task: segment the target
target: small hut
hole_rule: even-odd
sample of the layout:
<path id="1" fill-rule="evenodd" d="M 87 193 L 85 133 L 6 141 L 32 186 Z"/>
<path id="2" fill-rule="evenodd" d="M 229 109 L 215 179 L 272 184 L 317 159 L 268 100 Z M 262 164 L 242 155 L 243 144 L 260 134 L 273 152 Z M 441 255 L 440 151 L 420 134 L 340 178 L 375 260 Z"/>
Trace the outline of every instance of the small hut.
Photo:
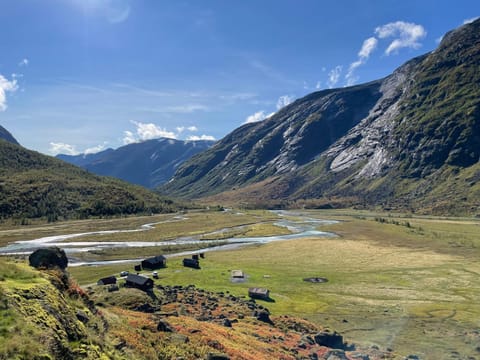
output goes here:
<path id="1" fill-rule="evenodd" d="M 260 299 L 267 300 L 270 298 L 269 295 L 269 290 L 265 288 L 249 288 L 248 292 L 248 296 L 251 298 L 256 299 Z"/>
<path id="2" fill-rule="evenodd" d="M 129 274 L 126 279 L 126 285 L 124 286 L 137 288 L 146 291 L 152 289 L 154 284 L 153 280 L 149 278 L 140 275 L 130 274 Z"/>
<path id="3" fill-rule="evenodd" d="M 194 259 L 184 258 L 183 261 L 183 265 L 184 267 L 188 267 L 198 269 L 200 269 L 200 265 L 198 260 Z"/>
<path id="4" fill-rule="evenodd" d="M 231 273 L 231 278 L 236 279 L 244 279 L 245 277 L 244 272 L 241 270 L 232 270 Z"/>
<path id="5" fill-rule="evenodd" d="M 167 267 L 166 266 L 166 257 L 162 255 L 161 255 L 146 259 L 141 262 L 141 265 L 143 269 L 152 270 L 158 269 Z"/>
<path id="6" fill-rule="evenodd" d="M 108 276 L 110 277 L 105 277 L 100 279 L 97 281 L 97 285 L 105 285 L 116 284 L 117 280 L 118 279 L 114 276 Z"/>

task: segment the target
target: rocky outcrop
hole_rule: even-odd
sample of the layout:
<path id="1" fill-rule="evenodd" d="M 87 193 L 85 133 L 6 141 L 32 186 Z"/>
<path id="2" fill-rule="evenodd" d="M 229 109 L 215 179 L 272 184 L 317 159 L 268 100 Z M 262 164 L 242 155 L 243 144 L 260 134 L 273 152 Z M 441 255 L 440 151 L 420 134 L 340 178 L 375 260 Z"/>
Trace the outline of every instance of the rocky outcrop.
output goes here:
<path id="1" fill-rule="evenodd" d="M 58 268 L 62 270 L 66 269 L 68 265 L 68 259 L 64 250 L 57 247 L 52 247 L 48 248 L 44 248 L 36 250 L 29 256 L 29 265 L 38 269 L 49 269 Z"/>

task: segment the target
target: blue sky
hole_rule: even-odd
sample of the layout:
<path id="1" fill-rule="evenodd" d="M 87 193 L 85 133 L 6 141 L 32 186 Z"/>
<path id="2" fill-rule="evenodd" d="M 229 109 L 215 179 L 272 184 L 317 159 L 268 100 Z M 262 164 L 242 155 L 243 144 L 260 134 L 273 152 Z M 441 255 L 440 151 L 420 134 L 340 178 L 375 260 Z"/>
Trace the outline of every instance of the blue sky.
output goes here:
<path id="1" fill-rule="evenodd" d="M 185 139 L 219 139 L 247 121 L 259 121 L 295 99 L 317 90 L 356 84 L 384 77 L 409 59 L 434 49 L 444 33 L 480 15 L 480 2 L 476 0 L 443 1 L 439 0 L 357 0 L 322 1 L 318 0 L 170 0 L 5 0 L 0 3 L 0 124 L 10 131 L 23 146 L 48 154 L 93 152 L 109 147 L 115 148 L 128 143 L 163 136 Z"/>

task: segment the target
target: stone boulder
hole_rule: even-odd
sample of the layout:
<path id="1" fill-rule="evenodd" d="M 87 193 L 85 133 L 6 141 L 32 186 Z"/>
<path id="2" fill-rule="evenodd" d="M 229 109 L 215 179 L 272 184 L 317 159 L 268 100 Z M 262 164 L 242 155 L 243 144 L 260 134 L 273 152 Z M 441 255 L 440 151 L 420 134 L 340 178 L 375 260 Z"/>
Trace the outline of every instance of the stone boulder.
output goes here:
<path id="1" fill-rule="evenodd" d="M 328 347 L 334 349 L 340 349 L 344 350 L 345 348 L 345 344 L 344 344 L 342 335 L 341 335 L 336 332 L 322 331 L 314 336 L 314 340 L 318 345 Z"/>
<path id="2" fill-rule="evenodd" d="M 66 269 L 68 265 L 68 259 L 64 250 L 57 247 L 52 247 L 46 248 L 39 249 L 33 252 L 29 257 L 29 262 L 30 266 L 37 268 L 49 269 L 58 268 L 62 270 Z"/>

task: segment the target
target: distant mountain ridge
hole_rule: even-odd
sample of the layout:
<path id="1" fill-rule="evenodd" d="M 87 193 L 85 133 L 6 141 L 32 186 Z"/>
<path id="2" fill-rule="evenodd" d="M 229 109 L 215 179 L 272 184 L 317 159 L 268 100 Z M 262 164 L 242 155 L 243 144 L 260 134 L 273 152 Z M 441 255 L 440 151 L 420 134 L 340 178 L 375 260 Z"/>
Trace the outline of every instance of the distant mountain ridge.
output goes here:
<path id="1" fill-rule="evenodd" d="M 0 139 L 2 139 L 14 144 L 19 145 L 18 141 L 14 138 L 10 132 L 4 128 L 5 127 L 0 126 Z"/>
<path id="2" fill-rule="evenodd" d="M 352 87 L 316 92 L 296 101 L 264 121 L 240 127 L 215 144 L 212 148 L 184 163 L 170 182 L 161 188 L 162 192 L 190 198 L 211 197 L 217 201 L 226 200 L 271 204 L 311 201 L 320 206 L 338 203 L 441 213 L 480 213 L 480 71 L 480 19 L 448 33 L 435 51 L 411 60 L 383 79 Z"/>
<path id="3" fill-rule="evenodd" d="M 58 158 L 83 168 L 93 173 L 100 175 L 111 176 L 139 185 L 149 188 L 154 188 L 168 181 L 180 165 L 194 155 L 208 149 L 215 142 L 203 140 L 186 141 L 164 138 L 160 138 L 137 143 L 126 145 L 114 150 L 111 148 L 95 154 L 83 154 L 74 156 L 59 154 Z"/>

